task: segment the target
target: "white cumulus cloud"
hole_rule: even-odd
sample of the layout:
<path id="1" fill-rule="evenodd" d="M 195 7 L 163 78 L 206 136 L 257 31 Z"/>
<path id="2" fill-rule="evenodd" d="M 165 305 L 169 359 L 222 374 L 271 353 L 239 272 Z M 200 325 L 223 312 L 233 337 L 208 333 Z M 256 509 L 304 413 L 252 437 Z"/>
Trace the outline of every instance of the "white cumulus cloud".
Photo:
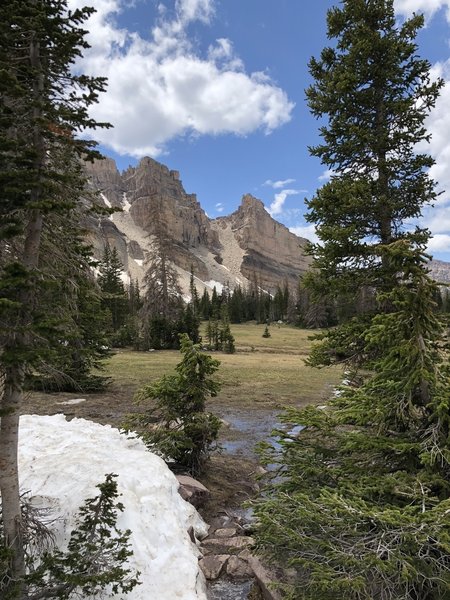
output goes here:
<path id="1" fill-rule="evenodd" d="M 431 133 L 431 139 L 429 144 L 422 143 L 418 150 L 430 153 L 437 163 L 430 169 L 430 175 L 437 183 L 436 189 L 441 193 L 436 202 L 435 207 L 426 209 L 421 225 L 428 227 L 433 235 L 428 247 L 429 252 L 441 252 L 450 253 L 450 113 L 448 109 L 450 105 L 450 57 L 448 59 L 433 65 L 431 74 L 433 78 L 440 77 L 444 79 L 446 85 L 442 90 L 434 108 L 431 112 L 426 123 L 427 130 Z M 395 0 L 395 8 L 398 14 L 408 17 L 414 12 L 423 12 L 428 21 L 440 10 L 444 8 L 447 21 L 450 26 L 450 0 Z M 448 35 L 450 43 L 450 27 Z"/>
<path id="2" fill-rule="evenodd" d="M 427 18 L 431 18 L 434 14 L 442 8 L 447 8 L 447 17 L 450 21 L 450 0 L 395 0 L 394 5 L 396 12 L 404 16 L 410 16 L 414 13 L 423 13 Z"/>
<path id="3" fill-rule="evenodd" d="M 435 252 L 441 252 L 450 253 L 450 234 L 435 234 L 431 239 L 428 245 L 427 250 L 432 254 Z"/>
<path id="4" fill-rule="evenodd" d="M 300 190 L 289 189 L 285 189 L 275 195 L 274 200 L 271 204 L 268 210 L 269 214 L 272 216 L 280 214 L 282 212 L 284 204 L 288 196 L 295 195 L 299 194 Z"/>
<path id="5" fill-rule="evenodd" d="M 269 186 L 275 189 L 280 189 L 285 187 L 285 186 L 295 182 L 297 180 L 290 178 L 289 179 L 273 181 L 269 179 L 265 181 L 263 185 L 265 186 Z"/>
<path id="6" fill-rule="evenodd" d="M 318 178 L 319 181 L 322 182 L 328 182 L 334 174 L 334 171 L 331 169 L 326 169 Z"/>
<path id="7" fill-rule="evenodd" d="M 224 38 L 217 39 L 203 56 L 189 38 L 189 24 L 197 20 L 207 26 L 214 15 L 214 0 L 176 0 L 174 16 L 170 17 L 164 2 L 158 5 L 159 21 L 152 27 L 148 40 L 136 33 L 119 28 L 115 18 L 128 5 L 124 0 L 96 0 L 97 13 L 89 20 L 86 27 L 89 31 L 88 40 L 92 47 L 80 62 L 80 67 L 86 74 L 107 76 L 108 88 L 90 113 L 98 120 L 111 122 L 115 128 L 107 131 L 97 130 L 94 138 L 119 153 L 139 157 L 148 154 L 156 156 L 164 152 L 166 144 L 172 139 L 185 135 L 208 135 L 231 134 L 243 136 L 258 130 L 269 133 L 290 120 L 294 105 L 283 90 L 263 72 L 246 73 L 242 60 L 235 54 L 231 40 Z M 70 9 L 84 4 L 84 0 L 69 0 Z"/>
<path id="8" fill-rule="evenodd" d="M 308 225 L 304 225 L 292 227 L 289 228 L 290 231 L 300 237 L 308 239 L 310 242 L 317 243 L 319 239 L 316 233 L 315 226 L 313 223 Z"/>

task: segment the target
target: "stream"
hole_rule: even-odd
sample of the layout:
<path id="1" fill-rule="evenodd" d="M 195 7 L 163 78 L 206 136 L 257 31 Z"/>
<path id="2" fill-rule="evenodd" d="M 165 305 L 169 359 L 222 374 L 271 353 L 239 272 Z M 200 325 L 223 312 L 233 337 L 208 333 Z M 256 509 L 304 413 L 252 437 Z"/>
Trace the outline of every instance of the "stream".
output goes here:
<path id="1" fill-rule="evenodd" d="M 277 446 L 277 439 L 271 436 L 273 429 L 284 428 L 279 422 L 278 417 L 281 410 L 263 409 L 254 410 L 241 408 L 232 410 L 218 407 L 215 412 L 224 422 L 221 432 L 220 443 L 223 452 L 235 456 L 238 461 L 240 457 L 248 459 L 257 459 L 255 447 L 260 441 L 268 441 Z M 208 600 L 247 600 L 253 586 L 253 579 L 233 581 L 222 577 L 217 580 L 208 584 Z M 251 509 L 239 508 L 230 511 L 230 514 L 250 523 L 252 519 Z M 289 432 L 294 436 L 301 431 L 302 426 L 296 426 Z"/>

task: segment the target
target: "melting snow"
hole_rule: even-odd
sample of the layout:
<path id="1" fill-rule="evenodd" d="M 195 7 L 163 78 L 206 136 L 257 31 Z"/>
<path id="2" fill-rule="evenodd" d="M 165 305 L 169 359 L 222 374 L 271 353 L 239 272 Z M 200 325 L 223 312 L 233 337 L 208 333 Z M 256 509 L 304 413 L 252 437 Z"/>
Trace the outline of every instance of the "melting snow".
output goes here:
<path id="1" fill-rule="evenodd" d="M 69 400 L 58 402 L 58 404 L 65 405 L 74 405 L 82 403 L 86 401 L 86 399 L 69 399 Z"/>
<path id="2" fill-rule="evenodd" d="M 134 260 L 138 265 L 142 267 L 143 263 L 143 260 L 141 259 L 134 259 Z"/>
<path id="3" fill-rule="evenodd" d="M 111 203 L 103 193 L 100 194 L 103 200 L 107 207 L 111 208 L 112 207 Z"/>
<path id="4" fill-rule="evenodd" d="M 224 286 L 222 283 L 221 283 L 214 280 L 210 280 L 205 282 L 205 285 L 211 288 L 212 290 L 215 286 L 216 288 L 217 293 L 221 294 Z"/>
<path id="5" fill-rule="evenodd" d="M 73 527 L 77 509 L 87 497 L 94 497 L 98 492 L 96 485 L 104 480 L 105 473 L 116 473 L 120 500 L 126 509 L 118 516 L 118 527 L 132 531 L 130 540 L 134 554 L 130 561 L 132 568 L 139 570 L 141 584 L 126 596 L 107 593 L 104 597 L 129 600 L 206 600 L 204 581 L 198 567 L 198 552 L 188 535 L 190 525 L 201 535 L 205 535 L 207 527 L 193 507 L 182 499 L 178 492 L 178 482 L 161 459 L 148 451 L 140 440 L 127 438 L 116 429 L 76 418 L 68 422 L 63 415 L 45 416 L 26 415 L 20 418 L 20 437 L 19 460 L 22 489 L 30 491 L 36 505 L 52 508 L 52 517 L 57 518 L 51 525 L 54 530 L 57 545 L 62 548 L 67 544 L 68 533 Z"/>
<path id="6" fill-rule="evenodd" d="M 124 271 L 122 271 L 120 277 L 122 281 L 125 285 L 129 285 L 130 283 L 130 277 L 128 273 Z"/>
<path id="7" fill-rule="evenodd" d="M 128 212 L 129 212 L 130 208 L 131 208 L 131 204 L 127 199 L 126 192 L 124 192 L 123 195 L 123 211 Z"/>

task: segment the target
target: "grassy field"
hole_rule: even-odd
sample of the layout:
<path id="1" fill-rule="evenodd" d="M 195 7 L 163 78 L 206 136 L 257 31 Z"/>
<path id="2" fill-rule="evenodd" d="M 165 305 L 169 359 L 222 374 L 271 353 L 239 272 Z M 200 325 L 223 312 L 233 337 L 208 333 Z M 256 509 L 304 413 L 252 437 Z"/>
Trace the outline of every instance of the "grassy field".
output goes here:
<path id="1" fill-rule="evenodd" d="M 278 408 L 287 405 L 303 405 L 307 403 L 323 401 L 341 377 L 341 372 L 336 369 L 328 369 L 318 370 L 307 367 L 304 362 L 311 345 L 309 338 L 311 332 L 283 325 L 270 326 L 271 338 L 263 338 L 264 325 L 248 324 L 232 325 L 231 329 L 236 341 L 237 352 L 231 355 L 219 352 L 211 353 L 222 362 L 217 377 L 222 383 L 222 389 L 215 402 L 231 405 L 246 406 L 253 404 L 263 404 Z M 112 377 L 115 384 L 135 389 L 173 370 L 181 355 L 175 351 L 165 351 L 141 353 L 120 350 L 107 364 L 107 374 Z"/>
<path id="2" fill-rule="evenodd" d="M 212 496 L 203 512 L 207 521 L 232 506 L 239 506 L 255 492 L 254 476 L 257 464 L 253 451 L 255 444 L 269 436 L 277 421 L 277 414 L 286 406 L 300 406 L 310 403 L 325 403 L 333 387 L 343 377 L 339 369 L 312 369 L 303 364 L 311 345 L 310 332 L 283 325 L 270 326 L 271 338 L 262 338 L 264 326 L 249 323 L 230 326 L 236 341 L 237 352 L 232 355 L 217 352 L 212 354 L 222 362 L 216 375 L 223 385 L 219 395 L 208 402 L 208 409 L 223 418 L 229 425 L 222 427 L 219 440 L 224 448 L 241 448 L 236 455 L 228 451 L 212 456 L 210 465 L 201 480 L 210 489 Z M 133 398 L 136 391 L 145 384 L 173 371 L 181 356 L 178 351 L 138 352 L 119 350 L 106 364 L 106 373 L 113 381 L 102 393 L 82 394 L 65 393 L 45 394 L 32 392 L 24 406 L 24 412 L 35 414 L 47 414 L 64 413 L 68 418 L 79 417 L 105 424 L 121 427 L 129 414 L 138 410 Z"/>

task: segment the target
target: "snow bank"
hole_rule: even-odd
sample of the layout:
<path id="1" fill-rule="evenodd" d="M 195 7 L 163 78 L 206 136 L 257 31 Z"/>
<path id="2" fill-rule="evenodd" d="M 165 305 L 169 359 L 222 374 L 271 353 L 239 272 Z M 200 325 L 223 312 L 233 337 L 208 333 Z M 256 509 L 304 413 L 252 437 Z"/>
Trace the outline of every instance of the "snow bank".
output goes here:
<path id="1" fill-rule="evenodd" d="M 100 193 L 101 196 L 103 200 L 107 207 L 111 208 L 112 207 L 111 203 L 103 193 Z"/>
<path id="2" fill-rule="evenodd" d="M 126 192 L 123 192 L 122 206 L 124 211 L 128 213 L 131 207 L 131 203 L 128 201 Z"/>
<path id="3" fill-rule="evenodd" d="M 204 286 L 205 285 L 212 289 L 215 287 L 218 294 L 221 294 L 223 290 L 224 286 L 224 284 L 214 280 L 211 280 L 204 282 Z"/>
<path id="4" fill-rule="evenodd" d="M 106 473 L 117 473 L 118 488 L 125 511 L 119 515 L 118 524 L 121 529 L 130 529 L 132 533 L 130 540 L 134 554 L 130 562 L 141 574 L 140 579 L 142 583 L 127 595 L 109 595 L 108 598 L 123 598 L 127 600 L 206 600 L 203 577 L 199 573 L 196 547 L 190 540 L 187 530 L 191 526 L 199 533 L 205 534 L 207 527 L 193 507 L 180 498 L 176 479 L 161 459 L 148 451 L 139 439 L 129 439 L 110 426 L 104 426 L 82 419 L 74 419 L 68 422 L 63 415 L 45 416 L 25 415 L 20 419 L 20 442 L 19 457 L 21 489 L 30 491 L 36 505 L 53 507 L 52 515 L 58 518 L 54 526 L 58 545 L 63 548 L 68 539 L 68 532 L 73 528 L 77 509 L 87 497 L 94 497 L 99 492 L 95 485 L 103 481 Z"/>

